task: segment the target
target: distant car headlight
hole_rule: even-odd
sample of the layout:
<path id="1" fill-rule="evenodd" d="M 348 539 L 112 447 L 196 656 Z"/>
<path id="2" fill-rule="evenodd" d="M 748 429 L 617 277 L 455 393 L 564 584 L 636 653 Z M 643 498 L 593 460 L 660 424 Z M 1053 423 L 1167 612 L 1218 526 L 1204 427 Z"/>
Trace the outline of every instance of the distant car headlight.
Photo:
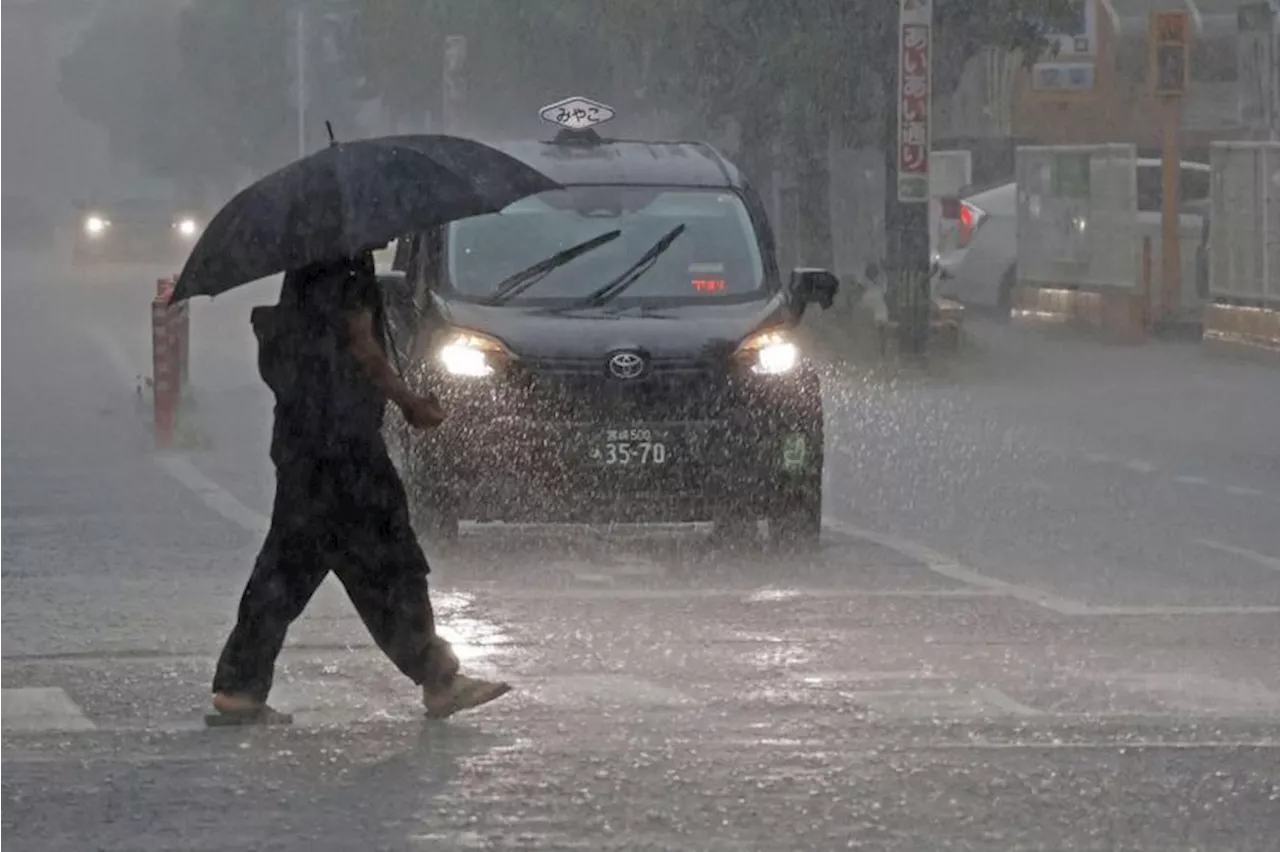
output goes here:
<path id="1" fill-rule="evenodd" d="M 756 333 L 746 339 L 738 349 L 739 356 L 745 359 L 753 373 L 763 375 L 778 375 L 788 373 L 796 367 L 800 359 L 799 349 L 784 331 L 771 330 Z"/>
<path id="2" fill-rule="evenodd" d="M 198 224 L 193 218 L 185 218 L 178 221 L 175 226 L 179 233 L 184 237 L 191 237 L 195 236 L 198 230 Z"/>
<path id="3" fill-rule="evenodd" d="M 91 237 L 99 237 L 104 233 L 109 224 L 107 220 L 97 215 L 89 215 L 84 222 L 84 229 L 87 235 Z"/>
<path id="4" fill-rule="evenodd" d="M 496 339 L 477 332 L 465 330 L 452 330 L 446 333 L 443 344 L 437 349 L 436 357 L 441 366 L 451 375 L 463 377 L 481 378 L 493 375 L 496 371 L 495 365 L 509 359 L 509 352 L 503 344 Z"/>

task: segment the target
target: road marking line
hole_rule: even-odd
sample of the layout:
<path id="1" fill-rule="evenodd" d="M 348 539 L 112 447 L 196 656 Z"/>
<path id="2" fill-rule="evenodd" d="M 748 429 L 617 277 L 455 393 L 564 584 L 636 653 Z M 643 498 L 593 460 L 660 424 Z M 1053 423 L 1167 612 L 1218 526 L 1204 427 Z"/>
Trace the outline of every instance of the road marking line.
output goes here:
<path id="1" fill-rule="evenodd" d="M 847 535 L 861 537 L 921 561 L 929 570 L 964 584 L 1034 604 L 1062 615 L 1073 616 L 1135 616 L 1263 615 L 1280 613 L 1280 606 L 1260 605 L 1227 606 L 1223 605 L 1189 606 L 1167 605 L 1128 606 L 1092 605 L 1066 598 L 1031 587 L 1019 585 L 981 574 L 923 545 L 893 535 L 871 532 L 838 521 L 827 520 L 830 527 Z"/>
<path id="2" fill-rule="evenodd" d="M 974 589 L 903 589 L 899 590 L 807 587 L 780 589 L 726 588 L 657 588 L 651 589 L 610 587 L 551 589 L 544 590 L 503 586 L 491 586 L 486 588 L 456 587 L 469 594 L 491 594 L 499 596 L 505 601 L 601 600 L 636 601 L 737 598 L 746 603 L 783 603 L 800 599 L 817 600 L 853 600 L 865 598 L 926 598 L 959 599 L 991 596 L 991 592 Z M 455 587 L 440 587 L 444 591 L 452 591 Z"/>
<path id="3" fill-rule="evenodd" d="M 1153 473 L 1156 469 L 1155 465 L 1145 461 L 1136 459 L 1123 462 L 1123 466 L 1127 469 L 1133 471 L 1146 474 Z"/>
<path id="4" fill-rule="evenodd" d="M 979 687 L 971 692 L 983 701 L 1011 715 L 1026 717 L 1041 716 L 1041 712 L 1035 708 L 1018 701 L 1002 691 L 991 687 Z"/>
<path id="5" fill-rule="evenodd" d="M 252 509 L 201 472 L 190 462 L 181 456 L 170 454 L 156 455 L 157 462 L 168 475 L 193 493 L 208 507 L 226 519 L 250 532 L 263 534 L 269 527 L 270 522 L 268 517 Z M 95 324 L 84 324 L 86 331 L 98 344 L 125 384 L 131 388 L 136 387 L 139 374 L 131 362 L 123 346 L 102 326 Z"/>
<path id="6" fill-rule="evenodd" d="M 1089 615 L 1089 607 L 1084 604 L 1031 587 L 1016 584 L 983 575 L 928 547 L 893 535 L 877 533 L 852 526 L 839 521 L 827 520 L 828 526 L 841 532 L 868 540 L 911 557 L 923 563 L 932 572 L 970 586 L 994 592 L 1031 603 L 1064 615 Z"/>
<path id="7" fill-rule="evenodd" d="M 678 689 L 639 677 L 610 674 L 566 674 L 531 678 L 521 684 L 521 690 L 532 696 L 533 700 L 545 705 L 579 708 L 585 705 L 616 705 L 630 708 L 691 705 L 697 703 L 691 696 Z"/>
<path id="8" fill-rule="evenodd" d="M 839 685 L 852 682 L 857 683 L 887 683 L 898 682 L 917 683 L 955 680 L 955 675 L 919 670 L 850 670 L 842 671 L 787 672 L 786 677 L 810 685 Z"/>
<path id="9" fill-rule="evenodd" d="M 616 582 L 614 577 L 604 574 L 582 571 L 573 571 L 571 573 L 574 578 L 580 581 L 608 585 Z"/>
<path id="10" fill-rule="evenodd" d="M 1184 484 L 1203 486 L 1210 484 L 1207 479 L 1200 477 L 1183 475 L 1174 477 L 1175 481 Z"/>
<path id="11" fill-rule="evenodd" d="M 1098 606 L 1086 606 L 1083 615 L 1094 616 L 1128 616 L 1137 617 L 1160 616 L 1254 615 L 1280 614 L 1280 605 L 1160 605 L 1126 606 L 1100 605 Z"/>
<path id="12" fill-rule="evenodd" d="M 2 726 L 5 731 L 25 732 L 42 731 L 89 731 L 97 729 L 94 723 L 86 717 L 81 709 L 62 688 L 44 687 L 26 688 L 3 688 L 0 692 L 0 703 L 3 718 Z"/>
<path id="13" fill-rule="evenodd" d="M 927 743 L 912 743 L 908 748 L 912 750 L 952 750 L 956 751 L 981 750 L 1110 750 L 1118 751 L 1171 749 L 1176 750 L 1211 749 L 1280 749 L 1280 740 L 1261 739 L 1255 740 L 1170 741 L 1151 741 L 1129 740 L 1110 742 L 1102 741 L 1080 742 L 1005 742 Z"/>
<path id="14" fill-rule="evenodd" d="M 1261 490 L 1249 487 L 1237 486 L 1227 486 L 1223 489 L 1229 493 L 1239 496 L 1256 497 L 1268 497 L 1267 493 Z"/>
<path id="15" fill-rule="evenodd" d="M 130 358 L 121 344 L 100 325 L 86 323 L 84 327 L 89 335 L 96 341 L 117 373 L 130 388 L 136 388 L 140 377 L 150 374 L 150 365 L 146 365 L 139 369 L 139 365 Z"/>
<path id="16" fill-rule="evenodd" d="M 1235 555 L 1251 561 L 1275 571 L 1280 572 L 1280 559 L 1252 550 L 1208 539 L 1194 539 L 1195 543 L 1207 548 Z"/>
<path id="17" fill-rule="evenodd" d="M 271 524 L 268 517 L 250 508 L 229 492 L 203 474 L 188 460 L 177 455 L 165 454 L 156 457 L 159 464 L 172 478 L 191 491 L 208 507 L 218 514 L 248 531 L 255 533 L 265 533 Z"/>
<path id="18" fill-rule="evenodd" d="M 876 714 L 889 717 L 968 718 L 983 718 L 993 715 L 993 711 L 1021 717 L 1038 717 L 1040 713 L 993 688 L 966 689 L 962 688 L 937 688 L 922 684 L 911 688 L 885 688 L 842 690 L 840 695 Z"/>

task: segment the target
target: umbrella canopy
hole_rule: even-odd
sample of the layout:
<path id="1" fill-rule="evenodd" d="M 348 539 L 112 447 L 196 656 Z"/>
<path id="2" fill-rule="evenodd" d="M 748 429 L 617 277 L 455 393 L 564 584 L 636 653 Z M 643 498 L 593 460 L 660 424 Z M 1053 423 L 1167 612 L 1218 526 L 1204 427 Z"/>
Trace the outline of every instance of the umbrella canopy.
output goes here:
<path id="1" fill-rule="evenodd" d="M 273 172 L 238 194 L 212 219 L 193 249 L 176 284 L 171 303 L 199 295 L 213 296 L 245 283 L 315 263 L 353 256 L 413 231 L 499 210 L 524 197 L 560 186 L 522 161 L 474 140 L 442 135 L 401 135 L 337 143 Z"/>

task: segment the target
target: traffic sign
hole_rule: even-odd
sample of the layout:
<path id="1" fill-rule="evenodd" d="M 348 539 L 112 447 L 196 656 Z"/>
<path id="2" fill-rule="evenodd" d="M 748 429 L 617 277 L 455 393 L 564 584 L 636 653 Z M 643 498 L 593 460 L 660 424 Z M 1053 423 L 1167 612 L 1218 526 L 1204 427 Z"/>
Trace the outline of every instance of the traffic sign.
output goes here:
<path id="1" fill-rule="evenodd" d="M 1188 15 L 1186 11 L 1152 12 L 1151 21 L 1151 61 L 1153 68 L 1152 76 L 1155 95 L 1162 97 L 1184 97 L 1187 91 L 1189 76 L 1189 40 Z"/>

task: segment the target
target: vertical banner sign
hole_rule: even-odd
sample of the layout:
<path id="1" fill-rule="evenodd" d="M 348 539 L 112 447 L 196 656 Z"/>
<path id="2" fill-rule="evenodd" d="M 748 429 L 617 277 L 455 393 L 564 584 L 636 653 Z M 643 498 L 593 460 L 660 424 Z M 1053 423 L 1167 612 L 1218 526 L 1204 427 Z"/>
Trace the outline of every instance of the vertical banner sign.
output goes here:
<path id="1" fill-rule="evenodd" d="M 897 189 L 899 203 L 927 203 L 930 195 L 929 168 L 931 141 L 931 44 L 932 0 L 900 0 L 898 95 Z"/>

